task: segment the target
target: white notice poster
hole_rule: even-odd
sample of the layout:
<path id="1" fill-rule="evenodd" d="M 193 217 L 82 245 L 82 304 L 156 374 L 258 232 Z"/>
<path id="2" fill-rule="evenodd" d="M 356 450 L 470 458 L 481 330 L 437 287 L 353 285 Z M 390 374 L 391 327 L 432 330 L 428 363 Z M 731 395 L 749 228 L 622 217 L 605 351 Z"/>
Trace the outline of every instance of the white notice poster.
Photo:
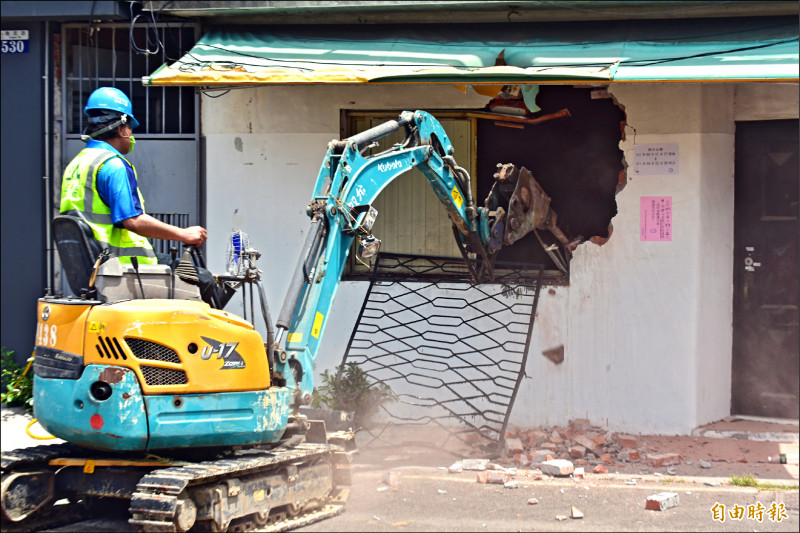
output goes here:
<path id="1" fill-rule="evenodd" d="M 677 175 L 679 172 L 679 143 L 669 143 L 667 144 L 638 144 L 634 145 L 634 175 Z"/>

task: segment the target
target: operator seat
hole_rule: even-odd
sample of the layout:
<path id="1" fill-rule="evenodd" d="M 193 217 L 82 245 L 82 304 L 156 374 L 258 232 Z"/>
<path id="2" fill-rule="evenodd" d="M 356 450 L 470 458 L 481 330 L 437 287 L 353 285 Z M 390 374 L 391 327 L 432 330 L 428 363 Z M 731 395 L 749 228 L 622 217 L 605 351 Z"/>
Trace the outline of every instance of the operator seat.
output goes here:
<path id="1" fill-rule="evenodd" d="M 83 220 L 77 217 L 66 215 L 57 215 L 52 222 L 52 230 L 61 262 L 65 271 L 69 287 L 76 296 L 89 289 L 89 281 L 96 262 L 102 251 L 99 242 L 95 240 L 91 227 Z"/>

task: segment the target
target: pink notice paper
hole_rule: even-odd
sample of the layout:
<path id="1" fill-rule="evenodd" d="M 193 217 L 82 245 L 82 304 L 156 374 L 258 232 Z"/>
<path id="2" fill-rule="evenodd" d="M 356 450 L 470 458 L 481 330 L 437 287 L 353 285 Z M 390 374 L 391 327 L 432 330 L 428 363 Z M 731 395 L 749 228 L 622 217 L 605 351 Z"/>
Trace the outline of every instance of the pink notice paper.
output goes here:
<path id="1" fill-rule="evenodd" d="M 641 197 L 640 202 L 640 241 L 672 241 L 672 197 Z"/>

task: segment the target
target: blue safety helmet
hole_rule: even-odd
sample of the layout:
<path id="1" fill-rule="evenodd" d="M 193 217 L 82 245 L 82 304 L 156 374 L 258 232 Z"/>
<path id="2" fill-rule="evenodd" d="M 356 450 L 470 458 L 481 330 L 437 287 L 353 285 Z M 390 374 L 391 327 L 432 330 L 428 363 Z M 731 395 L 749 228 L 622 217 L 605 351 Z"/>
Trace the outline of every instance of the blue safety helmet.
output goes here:
<path id="1" fill-rule="evenodd" d="M 100 87 L 91 93 L 83 112 L 88 117 L 93 117 L 95 122 L 104 122 L 112 117 L 116 118 L 122 115 L 126 115 L 131 128 L 139 127 L 139 123 L 134 117 L 132 113 L 132 105 L 130 99 L 120 90 L 113 87 Z"/>

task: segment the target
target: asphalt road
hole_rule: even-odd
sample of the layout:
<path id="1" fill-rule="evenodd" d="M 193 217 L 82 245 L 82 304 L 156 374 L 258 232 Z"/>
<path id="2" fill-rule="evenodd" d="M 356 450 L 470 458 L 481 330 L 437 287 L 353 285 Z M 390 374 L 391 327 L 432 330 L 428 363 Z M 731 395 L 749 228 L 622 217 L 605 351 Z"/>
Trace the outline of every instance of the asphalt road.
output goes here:
<path id="1" fill-rule="evenodd" d="M 449 472 L 446 468 L 460 458 L 449 453 L 418 445 L 391 447 L 368 443 L 354 456 L 352 489 L 344 513 L 296 531 L 800 531 L 800 499 L 798 490 L 758 490 L 754 488 L 730 486 L 728 473 L 717 472 L 711 477 L 657 474 L 650 468 L 639 469 L 633 465 L 607 474 L 587 474 L 584 479 L 538 476 L 536 470 L 518 470 L 515 479 L 519 488 L 506 488 L 502 485 L 478 483 L 476 471 Z M 26 417 L 14 416 L 3 409 L 3 449 L 49 443 L 30 439 L 24 433 Z M 77 523 L 54 531 L 119 533 L 132 531 L 124 511 L 108 520 Z M 664 491 L 678 493 L 678 506 L 661 511 L 646 510 L 645 505 L 649 496 Z M 796 466 L 790 476 L 777 476 L 775 482 L 797 486 Z M 725 521 L 715 520 L 713 508 L 725 508 Z M 735 521 L 730 514 L 739 508 L 745 513 L 741 519 Z M 583 518 L 570 518 L 573 506 L 583 514 Z M 748 510 L 756 511 L 763 507 L 760 521 L 757 515 L 748 518 Z M 784 513 L 770 517 L 769 510 L 773 505 Z M 383 482 L 391 478 L 396 482 L 391 486 Z M 534 497 L 538 503 L 528 503 Z"/>

